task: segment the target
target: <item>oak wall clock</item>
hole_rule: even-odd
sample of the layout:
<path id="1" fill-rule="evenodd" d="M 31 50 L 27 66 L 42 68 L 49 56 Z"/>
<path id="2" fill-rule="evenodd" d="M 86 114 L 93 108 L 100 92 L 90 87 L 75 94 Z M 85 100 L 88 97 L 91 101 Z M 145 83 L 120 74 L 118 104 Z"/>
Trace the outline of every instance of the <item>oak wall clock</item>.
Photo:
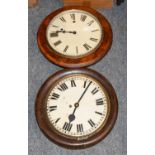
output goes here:
<path id="1" fill-rule="evenodd" d="M 106 18 L 97 11 L 87 7 L 81 6 L 68 6 L 59 9 L 53 12 L 46 17 L 41 24 L 38 31 L 37 37 L 38 45 L 43 55 L 50 61 L 60 66 L 69 68 L 82 67 L 90 65 L 98 61 L 105 56 L 111 46 L 112 42 L 112 30 L 110 25 Z"/>
<path id="2" fill-rule="evenodd" d="M 97 143 L 107 136 L 113 127 L 117 117 L 118 105 L 116 94 L 112 86 L 107 79 L 95 71 L 88 69 L 66 69 L 56 73 L 47 79 L 40 89 L 36 98 L 35 111 L 38 124 L 43 133 L 51 140 L 57 144 L 64 147 L 72 149 L 80 149 L 84 148 L 89 147 Z"/>

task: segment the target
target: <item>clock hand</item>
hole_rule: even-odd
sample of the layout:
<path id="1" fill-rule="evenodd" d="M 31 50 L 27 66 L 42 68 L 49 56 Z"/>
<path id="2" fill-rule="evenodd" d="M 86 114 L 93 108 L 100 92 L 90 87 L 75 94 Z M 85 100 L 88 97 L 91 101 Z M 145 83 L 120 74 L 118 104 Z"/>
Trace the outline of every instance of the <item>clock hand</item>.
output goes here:
<path id="1" fill-rule="evenodd" d="M 69 119 L 69 123 L 71 123 L 74 119 L 75 121 L 75 115 L 74 114 L 70 114 L 68 118 Z"/>
<path id="2" fill-rule="evenodd" d="M 93 81 L 91 81 L 86 88 L 80 97 L 77 103 L 74 104 L 74 108 L 75 107 L 72 114 L 70 114 L 68 118 L 70 123 L 71 122 L 74 120 L 75 120 L 75 112 L 78 107 L 79 107 L 79 103 L 85 94 L 89 87 L 92 82 Z"/>
<path id="3" fill-rule="evenodd" d="M 50 34 L 51 37 L 57 37 L 59 33 L 76 33 L 71 31 L 66 31 L 62 30 L 64 31 L 61 30 L 59 31 L 54 31 L 51 33 Z"/>
<path id="4" fill-rule="evenodd" d="M 75 103 L 74 106 L 75 107 L 72 114 L 70 114 L 68 118 L 70 123 L 74 120 L 75 120 L 75 114 L 74 114 L 76 110 L 79 105 L 79 103 Z"/>
<path id="5" fill-rule="evenodd" d="M 76 31 L 70 31 L 60 30 L 62 31 L 57 31 L 50 33 L 50 36 L 53 37 L 58 37 L 58 34 L 61 33 L 69 33 L 76 34 Z"/>
<path id="6" fill-rule="evenodd" d="M 69 33 L 76 34 L 78 32 L 74 31 L 64 31 L 66 30 L 60 32 L 65 33 Z"/>
<path id="7" fill-rule="evenodd" d="M 62 33 L 62 30 L 58 31 L 52 31 L 54 32 L 50 33 L 50 37 L 58 37 L 58 35 L 61 31 Z"/>
<path id="8" fill-rule="evenodd" d="M 60 32 L 65 33 L 69 33 L 76 34 L 78 32 L 74 31 L 67 31 L 63 29 L 60 29 Z"/>
<path id="9" fill-rule="evenodd" d="M 74 31 L 66 31 L 67 33 L 71 33 L 76 34 L 78 32 Z"/>
<path id="10" fill-rule="evenodd" d="M 90 85 L 92 82 L 93 81 L 91 81 L 86 88 L 79 99 L 77 103 L 79 103 L 88 89 Z"/>
<path id="11" fill-rule="evenodd" d="M 50 34 L 53 34 L 58 35 L 58 33 L 71 33 L 76 34 L 78 32 L 74 31 L 67 31 L 63 29 L 58 30 L 60 31 L 54 31 Z"/>

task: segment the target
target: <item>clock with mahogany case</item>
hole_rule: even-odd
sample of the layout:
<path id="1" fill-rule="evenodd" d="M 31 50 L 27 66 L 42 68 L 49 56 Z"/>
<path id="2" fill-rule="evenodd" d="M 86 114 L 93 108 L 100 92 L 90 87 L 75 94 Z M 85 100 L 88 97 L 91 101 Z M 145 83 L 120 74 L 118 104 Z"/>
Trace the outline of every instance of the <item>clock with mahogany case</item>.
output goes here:
<path id="1" fill-rule="evenodd" d="M 117 117 L 118 108 L 118 104 L 116 94 L 112 86 L 105 77 L 94 71 L 89 69 L 66 69 L 56 73 L 47 79 L 40 89 L 36 98 L 35 111 L 38 124 L 43 133 L 52 141 L 61 146 L 72 149 L 80 149 L 84 148 L 89 147 L 97 143 L 106 137 L 113 127 Z"/>
<path id="2" fill-rule="evenodd" d="M 87 66 L 97 62 L 107 53 L 112 43 L 112 32 L 111 27 L 109 23 L 105 17 L 95 10 L 87 7 L 79 6 L 68 6 L 59 9 L 53 12 L 46 17 L 41 24 L 38 31 L 37 37 L 38 45 L 43 55 L 50 61 L 60 66 L 68 68 L 75 68 Z"/>

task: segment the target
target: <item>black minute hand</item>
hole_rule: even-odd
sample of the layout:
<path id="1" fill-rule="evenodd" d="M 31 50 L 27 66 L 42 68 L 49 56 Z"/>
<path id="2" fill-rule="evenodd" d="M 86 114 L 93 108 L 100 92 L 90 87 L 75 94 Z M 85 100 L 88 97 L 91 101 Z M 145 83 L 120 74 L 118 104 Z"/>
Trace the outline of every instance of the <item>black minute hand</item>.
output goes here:
<path id="1" fill-rule="evenodd" d="M 92 82 L 92 80 L 88 85 L 87 87 L 82 94 L 77 103 L 74 104 L 74 108 L 75 107 L 72 114 L 70 114 L 68 118 L 69 118 L 69 122 L 71 123 L 74 119 L 75 121 L 75 112 L 77 108 L 78 106 L 79 108 L 79 103 L 88 89 L 90 85 Z"/>
<path id="2" fill-rule="evenodd" d="M 88 89 L 89 87 L 92 82 L 92 80 L 88 85 L 86 89 L 85 89 L 83 93 L 79 99 L 77 103 L 79 103 Z"/>

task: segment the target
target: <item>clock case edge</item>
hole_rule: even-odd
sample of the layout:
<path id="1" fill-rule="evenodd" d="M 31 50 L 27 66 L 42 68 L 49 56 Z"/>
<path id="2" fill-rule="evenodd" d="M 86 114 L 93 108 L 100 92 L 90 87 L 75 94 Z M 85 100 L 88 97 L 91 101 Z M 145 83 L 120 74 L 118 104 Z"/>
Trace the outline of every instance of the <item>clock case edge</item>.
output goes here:
<path id="1" fill-rule="evenodd" d="M 77 68 L 89 66 L 96 63 L 102 59 L 108 52 L 112 44 L 113 36 L 112 29 L 110 24 L 108 20 L 101 14 L 95 10 L 91 8 L 83 6 L 65 6 L 51 13 L 44 19 L 39 27 L 37 34 L 37 40 L 38 46 L 41 52 L 44 56 L 47 59 L 51 62 L 59 66 L 67 68 Z M 85 11 L 90 13 L 94 15 L 99 21 L 101 25 L 102 29 L 104 29 L 104 36 L 102 41 L 101 42 L 100 46 L 89 54 L 79 58 L 70 58 L 62 55 L 57 52 L 55 52 L 55 50 L 51 48 L 46 38 L 46 30 L 49 23 L 56 15 L 63 11 L 71 10 L 72 9 L 77 9 Z"/>
<path id="2" fill-rule="evenodd" d="M 68 149 L 82 149 L 90 147 L 96 144 L 105 138 L 110 132 L 113 128 L 117 118 L 118 112 L 118 102 L 116 94 L 114 89 L 108 80 L 102 75 L 93 70 L 87 69 L 66 69 L 59 71 L 54 74 L 48 78 L 45 82 L 41 87 L 37 95 L 35 103 L 35 113 L 38 125 L 41 130 L 48 139 L 52 141 L 56 144 L 60 146 L 64 147 Z M 52 131 L 51 133 L 51 128 L 44 122 L 47 118 L 44 117 L 48 117 L 43 114 L 42 112 L 41 105 L 43 101 L 42 97 L 45 97 L 46 91 L 43 90 L 46 89 L 51 85 L 51 79 L 53 79 L 53 81 L 52 82 L 64 76 L 71 74 L 75 74 L 82 73 L 93 77 L 100 81 L 99 82 L 104 85 L 104 87 L 106 90 L 110 99 L 111 107 L 110 113 L 107 121 L 104 127 L 98 132 L 92 136 L 87 139 L 83 139 L 83 140 L 77 142 L 77 141 L 63 137 L 62 137 L 58 134 Z"/>

